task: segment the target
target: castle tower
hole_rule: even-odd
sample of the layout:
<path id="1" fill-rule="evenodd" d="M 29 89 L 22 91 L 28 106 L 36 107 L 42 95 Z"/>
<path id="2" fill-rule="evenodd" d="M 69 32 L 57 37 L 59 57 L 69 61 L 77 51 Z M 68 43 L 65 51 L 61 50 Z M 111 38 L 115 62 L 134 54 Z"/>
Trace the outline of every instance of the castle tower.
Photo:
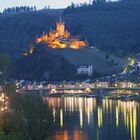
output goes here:
<path id="1" fill-rule="evenodd" d="M 63 36 L 66 40 L 67 39 L 70 37 L 70 33 L 66 30 Z"/>
<path id="2" fill-rule="evenodd" d="M 61 18 L 60 16 L 60 20 L 57 22 L 56 23 L 56 30 L 59 36 L 63 36 L 65 32 L 65 27 L 64 23 Z"/>

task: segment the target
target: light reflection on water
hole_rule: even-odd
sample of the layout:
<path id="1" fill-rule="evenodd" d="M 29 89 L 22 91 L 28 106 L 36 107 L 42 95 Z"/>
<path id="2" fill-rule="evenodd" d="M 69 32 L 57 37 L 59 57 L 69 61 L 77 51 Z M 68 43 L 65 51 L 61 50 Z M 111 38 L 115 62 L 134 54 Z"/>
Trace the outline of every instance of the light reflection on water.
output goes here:
<path id="1" fill-rule="evenodd" d="M 56 133 L 54 135 L 51 139 L 52 140 L 118 140 L 116 139 L 123 140 L 139 140 L 140 138 L 140 134 L 136 132 L 140 129 L 140 122 L 139 118 L 140 112 L 139 103 L 132 101 L 127 102 L 118 100 L 117 101 L 109 99 L 94 98 L 70 97 L 59 98 L 57 97 L 47 97 L 46 100 L 47 100 L 49 105 L 53 108 L 53 116 L 55 124 Z"/>

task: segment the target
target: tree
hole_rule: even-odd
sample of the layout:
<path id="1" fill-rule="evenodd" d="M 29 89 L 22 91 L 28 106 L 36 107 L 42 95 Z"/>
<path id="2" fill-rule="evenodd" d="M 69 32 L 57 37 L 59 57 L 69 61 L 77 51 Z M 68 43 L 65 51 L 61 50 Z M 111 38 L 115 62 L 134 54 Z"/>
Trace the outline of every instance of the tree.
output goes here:
<path id="1" fill-rule="evenodd" d="M 74 9 L 75 7 L 75 5 L 72 1 L 71 6 L 71 8 Z"/>
<path id="2" fill-rule="evenodd" d="M 7 101 L 6 86 L 5 81 L 8 77 L 9 70 L 8 68 L 10 64 L 10 58 L 8 56 L 1 54 L 0 57 L 0 65 L 1 79 L 0 78 L 2 86 L 4 94 L 3 93 L 3 97 L 0 98 L 3 98 L 3 102 L 2 105 L 3 111 L 1 117 L 4 119 L 2 119 L 3 121 L 2 126 L 1 124 L 3 131 L 6 133 L 4 134 L 9 134 L 10 128 L 8 125 L 8 119 L 9 121 L 8 117 L 8 113 L 6 107 Z"/>
<path id="3" fill-rule="evenodd" d="M 111 59 L 111 63 L 114 64 L 114 59 Z"/>
<path id="4" fill-rule="evenodd" d="M 36 6 L 33 7 L 34 11 L 38 10 L 36 8 Z"/>
<path id="5" fill-rule="evenodd" d="M 12 13 L 18 13 L 27 12 L 31 12 L 36 11 L 36 7 L 35 6 L 31 7 L 27 6 L 21 6 L 19 7 L 5 8 L 3 11 L 3 13 L 9 13 L 7 14 Z"/>
<path id="6" fill-rule="evenodd" d="M 44 103 L 41 97 L 32 95 L 18 95 L 16 93 L 14 97 L 13 95 L 11 101 L 11 106 L 13 110 L 13 116 L 11 116 L 13 119 L 13 124 L 15 128 L 14 128 L 18 133 L 18 139 L 21 140 L 46 140 L 50 135 L 52 131 L 53 125 L 53 119 L 51 110 L 48 105 L 47 103 Z"/>
<path id="7" fill-rule="evenodd" d="M 10 63 L 10 59 L 9 56 L 1 54 L 0 55 L 0 69 L 1 77 L 1 81 L 3 79 L 4 81 L 7 77 L 9 72 L 8 66 L 9 68 Z"/>
<path id="8" fill-rule="evenodd" d="M 106 54 L 105 58 L 108 59 L 110 58 L 109 54 Z"/>

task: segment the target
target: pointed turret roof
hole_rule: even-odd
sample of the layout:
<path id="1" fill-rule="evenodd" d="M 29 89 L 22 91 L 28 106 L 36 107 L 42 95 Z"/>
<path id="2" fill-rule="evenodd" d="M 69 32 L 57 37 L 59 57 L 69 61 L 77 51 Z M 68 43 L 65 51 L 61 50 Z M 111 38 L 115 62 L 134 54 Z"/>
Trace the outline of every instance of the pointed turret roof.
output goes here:
<path id="1" fill-rule="evenodd" d="M 63 22 L 61 15 L 59 18 L 59 22 Z"/>

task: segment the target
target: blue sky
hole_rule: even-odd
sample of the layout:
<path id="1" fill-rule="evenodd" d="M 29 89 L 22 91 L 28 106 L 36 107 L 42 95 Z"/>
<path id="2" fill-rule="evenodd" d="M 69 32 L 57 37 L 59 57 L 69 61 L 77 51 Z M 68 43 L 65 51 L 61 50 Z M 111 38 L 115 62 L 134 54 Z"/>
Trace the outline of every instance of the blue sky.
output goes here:
<path id="1" fill-rule="evenodd" d="M 33 6 L 34 5 L 39 9 L 40 9 L 46 6 L 50 5 L 52 9 L 53 8 L 64 8 L 71 4 L 72 1 L 74 1 L 74 3 L 80 3 L 89 2 L 89 0 L 0 0 L 0 11 L 3 11 L 4 8 L 9 7 L 25 5 Z"/>

